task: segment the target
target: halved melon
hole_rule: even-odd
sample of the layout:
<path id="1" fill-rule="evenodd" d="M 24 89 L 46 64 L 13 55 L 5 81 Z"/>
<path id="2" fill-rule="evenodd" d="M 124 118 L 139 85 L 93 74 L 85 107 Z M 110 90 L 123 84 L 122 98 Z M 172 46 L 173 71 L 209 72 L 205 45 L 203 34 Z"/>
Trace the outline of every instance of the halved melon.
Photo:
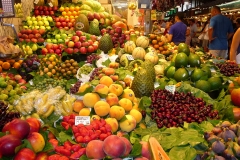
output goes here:
<path id="1" fill-rule="evenodd" d="M 152 137 L 150 137 L 149 140 L 149 142 L 152 154 L 152 160 L 170 160 L 169 156 L 168 156 L 159 143 L 156 138 Z"/>

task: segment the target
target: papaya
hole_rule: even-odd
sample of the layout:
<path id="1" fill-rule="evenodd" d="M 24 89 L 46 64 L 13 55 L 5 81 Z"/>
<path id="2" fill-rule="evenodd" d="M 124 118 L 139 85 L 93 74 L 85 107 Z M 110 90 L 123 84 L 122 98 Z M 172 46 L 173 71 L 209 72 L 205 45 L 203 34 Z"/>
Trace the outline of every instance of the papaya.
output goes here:
<path id="1" fill-rule="evenodd" d="M 152 154 L 152 160 L 170 160 L 170 158 L 169 157 L 163 149 L 161 145 L 159 143 L 156 138 L 152 137 L 150 137 L 149 140 L 149 142 Z"/>

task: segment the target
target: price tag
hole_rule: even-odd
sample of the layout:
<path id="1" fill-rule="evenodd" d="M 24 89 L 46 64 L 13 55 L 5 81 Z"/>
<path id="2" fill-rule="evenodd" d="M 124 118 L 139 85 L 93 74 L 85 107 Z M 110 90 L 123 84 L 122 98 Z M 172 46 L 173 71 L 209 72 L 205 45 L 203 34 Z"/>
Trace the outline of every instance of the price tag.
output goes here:
<path id="1" fill-rule="evenodd" d="M 131 55 L 126 55 L 127 59 L 130 60 L 134 60 L 133 56 Z"/>
<path id="2" fill-rule="evenodd" d="M 176 87 L 175 85 L 166 85 L 165 88 L 167 90 L 173 94 L 174 94 Z"/>
<path id="3" fill-rule="evenodd" d="M 50 3 L 48 3 L 50 7 L 53 7 L 53 5 L 50 1 Z"/>
<path id="4" fill-rule="evenodd" d="M 33 64 L 35 64 L 39 66 L 40 66 L 40 63 L 36 61 L 33 61 Z"/>
<path id="5" fill-rule="evenodd" d="M 141 4 L 141 8 L 147 8 L 147 4 Z"/>
<path id="6" fill-rule="evenodd" d="M 75 125 L 81 124 L 86 125 L 90 125 L 90 116 L 76 116 L 75 119 Z"/>
<path id="7" fill-rule="evenodd" d="M 39 0 L 35 0 L 34 3 L 37 4 L 38 4 Z"/>

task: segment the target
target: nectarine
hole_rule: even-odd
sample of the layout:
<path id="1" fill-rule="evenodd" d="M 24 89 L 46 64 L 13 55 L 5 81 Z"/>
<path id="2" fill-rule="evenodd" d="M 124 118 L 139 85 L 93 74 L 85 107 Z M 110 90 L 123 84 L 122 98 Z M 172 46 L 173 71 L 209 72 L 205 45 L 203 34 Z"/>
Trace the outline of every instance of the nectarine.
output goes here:
<path id="1" fill-rule="evenodd" d="M 40 133 L 36 132 L 33 132 L 29 134 L 28 138 L 27 138 L 31 145 L 35 153 L 41 152 L 45 146 L 45 141 L 43 137 Z"/>
<path id="2" fill-rule="evenodd" d="M 110 109 L 110 106 L 107 102 L 103 101 L 98 101 L 94 106 L 94 110 L 97 115 L 101 117 L 101 116 L 105 116 L 109 113 Z"/>
<path id="3" fill-rule="evenodd" d="M 100 96 L 96 93 L 86 93 L 83 97 L 83 104 L 87 107 L 93 108 L 96 102 L 100 101 Z"/>

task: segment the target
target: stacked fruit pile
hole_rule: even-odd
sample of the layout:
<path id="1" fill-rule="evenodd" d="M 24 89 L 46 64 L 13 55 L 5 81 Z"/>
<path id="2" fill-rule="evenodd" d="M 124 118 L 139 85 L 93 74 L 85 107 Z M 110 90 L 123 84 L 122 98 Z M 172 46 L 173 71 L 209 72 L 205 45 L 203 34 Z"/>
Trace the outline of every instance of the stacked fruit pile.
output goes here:
<path id="1" fill-rule="evenodd" d="M 45 32 L 45 29 L 25 29 L 21 30 L 18 34 L 18 35 L 20 42 L 24 42 L 22 41 L 28 42 L 39 43 L 43 43 L 44 41 L 43 36 Z"/>
<path id="2" fill-rule="evenodd" d="M 36 29 L 51 30 L 51 26 L 53 26 L 53 18 L 49 16 L 42 16 L 44 17 L 40 16 L 34 17 L 35 16 L 31 17 L 29 15 L 26 19 L 26 23 L 24 24 L 23 28 L 28 29 Z"/>
<path id="3" fill-rule="evenodd" d="M 74 78 L 76 75 L 79 68 L 78 64 L 75 60 L 71 59 L 70 60 L 66 60 L 63 62 L 61 64 L 59 68 L 60 72 L 61 73 L 63 78 L 68 79 Z"/>
<path id="4" fill-rule="evenodd" d="M 75 19 L 71 19 L 63 17 L 58 17 L 54 19 L 55 23 L 55 26 L 60 29 L 64 29 L 67 30 L 71 29 L 72 31 L 74 29 Z"/>
<path id="5" fill-rule="evenodd" d="M 40 16 L 38 15 L 43 16 L 49 16 L 54 17 L 55 12 L 58 10 L 58 7 L 54 6 L 55 7 L 52 7 L 48 6 L 50 7 L 46 6 L 34 6 L 34 8 L 33 12 L 34 16 Z"/>
<path id="6" fill-rule="evenodd" d="M 47 43 L 44 48 L 43 47 L 41 51 L 42 55 L 51 54 L 55 54 L 59 56 L 61 56 L 62 52 L 62 51 L 64 47 L 62 44 L 57 44 Z"/>

